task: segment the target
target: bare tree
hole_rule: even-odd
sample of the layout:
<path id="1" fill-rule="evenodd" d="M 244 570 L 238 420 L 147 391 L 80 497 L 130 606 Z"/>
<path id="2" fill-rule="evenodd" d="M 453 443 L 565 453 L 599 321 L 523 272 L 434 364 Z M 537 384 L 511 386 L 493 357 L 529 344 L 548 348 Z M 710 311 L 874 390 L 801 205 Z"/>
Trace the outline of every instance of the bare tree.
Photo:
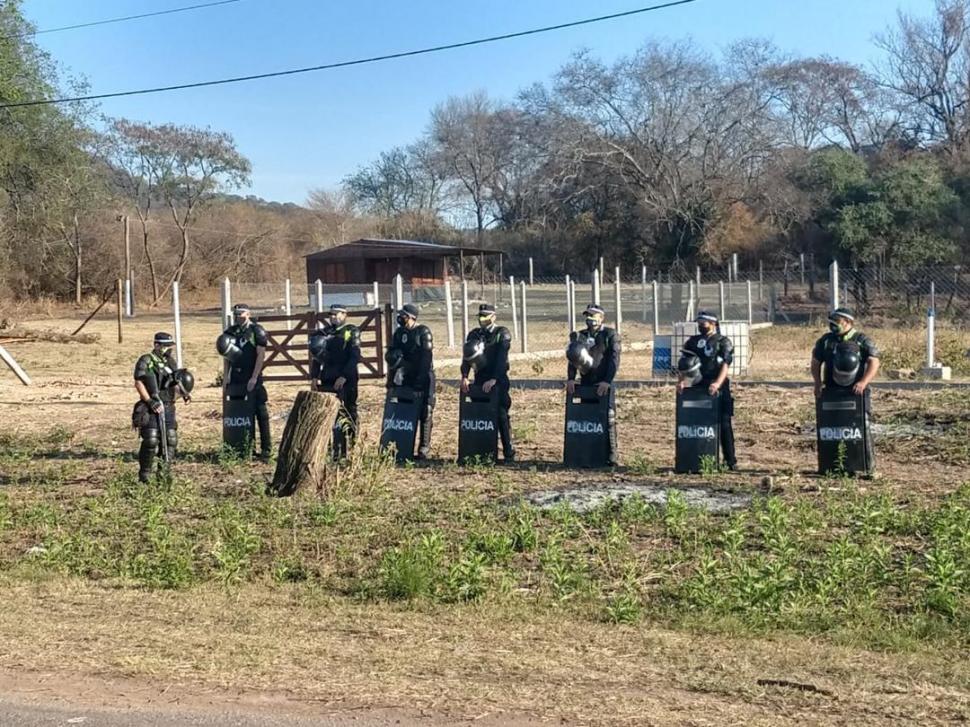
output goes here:
<path id="1" fill-rule="evenodd" d="M 114 158 L 124 172 L 130 199 L 134 202 L 143 226 L 146 254 L 151 269 L 154 306 L 167 292 L 173 283 L 182 279 L 190 252 L 190 227 L 199 209 L 221 191 L 247 184 L 251 167 L 249 161 L 236 150 L 232 138 L 226 133 L 186 126 L 141 124 L 121 120 L 114 124 L 119 136 Z M 148 244 L 148 221 L 152 205 L 156 200 L 167 206 L 180 237 L 177 257 L 164 286 L 160 288 Z"/>
<path id="2" fill-rule="evenodd" d="M 965 140 L 967 107 L 970 93 L 970 2 L 966 0 L 935 0 L 935 14 L 927 19 L 913 17 L 899 12 L 897 28 L 890 28 L 875 40 L 885 54 L 879 81 L 899 98 L 905 110 L 910 133 L 920 143 L 944 141 L 953 149 Z"/>
<path id="3" fill-rule="evenodd" d="M 482 91 L 471 96 L 450 99 L 433 111 L 431 135 L 440 161 L 459 189 L 460 197 L 466 200 L 475 220 L 476 240 L 481 246 L 485 230 L 497 221 L 493 194 L 499 172 L 506 167 L 511 150 L 510 140 L 502 134 L 505 128 L 498 120 L 510 111 L 491 101 Z"/>

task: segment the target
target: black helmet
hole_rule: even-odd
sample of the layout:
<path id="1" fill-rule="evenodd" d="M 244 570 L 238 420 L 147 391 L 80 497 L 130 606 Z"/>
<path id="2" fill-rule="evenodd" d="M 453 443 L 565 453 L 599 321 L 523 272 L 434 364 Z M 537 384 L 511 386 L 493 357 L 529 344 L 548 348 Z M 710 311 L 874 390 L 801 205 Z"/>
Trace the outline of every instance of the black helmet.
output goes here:
<path id="1" fill-rule="evenodd" d="M 701 362 L 699 357 L 696 353 L 686 350 L 682 350 L 677 365 L 677 371 L 683 378 L 686 382 L 688 386 L 695 386 L 702 380 L 701 367 Z"/>
<path id="2" fill-rule="evenodd" d="M 594 360 L 589 348 L 581 341 L 577 340 L 569 343 L 566 349 L 566 357 L 570 364 L 578 370 L 582 375 L 587 373 L 594 367 Z"/>
<path id="3" fill-rule="evenodd" d="M 860 347 L 852 342 L 840 342 L 834 349 L 831 361 L 832 371 L 832 381 L 839 386 L 848 387 L 856 383 L 861 364 Z"/>
<path id="4" fill-rule="evenodd" d="M 155 345 L 169 347 L 175 345 L 175 341 L 172 335 L 166 332 L 156 332 L 153 341 Z"/>
<path id="5" fill-rule="evenodd" d="M 182 368 L 175 371 L 175 381 L 186 394 L 189 394 L 194 388 L 195 382 L 193 374 L 188 369 Z"/>
<path id="6" fill-rule="evenodd" d="M 238 345 L 234 337 L 224 333 L 217 338 L 216 345 L 217 352 L 231 363 L 238 361 L 242 354 L 242 350 Z"/>
<path id="7" fill-rule="evenodd" d="M 327 346 L 332 335 L 319 330 L 310 335 L 308 343 L 308 347 L 311 357 L 322 364 L 325 363 Z"/>
<path id="8" fill-rule="evenodd" d="M 402 350 L 395 348 L 387 350 L 385 354 L 385 360 L 390 370 L 395 370 L 401 367 L 404 360 L 404 356 Z"/>
<path id="9" fill-rule="evenodd" d="M 470 364 L 476 370 L 483 366 L 485 362 L 485 343 L 481 340 L 470 340 L 465 343 L 463 347 L 463 361 Z"/>

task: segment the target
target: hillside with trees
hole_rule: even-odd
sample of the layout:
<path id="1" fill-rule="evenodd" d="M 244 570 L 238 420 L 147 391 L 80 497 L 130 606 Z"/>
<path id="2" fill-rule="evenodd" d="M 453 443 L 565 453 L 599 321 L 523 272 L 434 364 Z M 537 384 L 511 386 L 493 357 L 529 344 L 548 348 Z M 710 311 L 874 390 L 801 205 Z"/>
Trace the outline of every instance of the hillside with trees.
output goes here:
<path id="1" fill-rule="evenodd" d="M 135 272 L 141 293 L 162 301 L 177 280 L 186 288 L 213 286 L 222 276 L 254 282 L 301 276 L 302 254 L 365 235 L 476 243 L 509 251 L 513 273 L 527 256 L 535 257 L 538 276 L 587 271 L 601 255 L 612 265 L 685 268 L 720 264 L 733 253 L 777 267 L 804 254 L 860 268 L 877 264 L 893 268 L 959 263 L 970 251 L 965 231 L 970 205 L 970 9 L 967 0 L 938 0 L 930 17 L 900 16 L 874 43 L 878 61 L 868 69 L 831 57 L 799 58 L 760 40 L 743 40 L 716 57 L 688 42 L 648 41 L 636 52 L 608 64 L 582 51 L 571 57 L 552 78 L 524 89 L 512 100 L 498 100 L 480 92 L 445 100 L 431 112 L 427 131 L 409 145 L 387 150 L 349 175 L 339 189 L 313 189 L 302 207 L 238 196 L 254 170 L 226 131 L 101 116 L 97 107 L 74 102 L 0 109 L 0 293 L 17 298 L 45 296 L 76 302 L 111 285 L 125 267 L 121 218 L 128 217 Z M 48 99 L 84 88 L 72 77 L 37 46 L 16 1 L 0 5 L 0 103 Z"/>

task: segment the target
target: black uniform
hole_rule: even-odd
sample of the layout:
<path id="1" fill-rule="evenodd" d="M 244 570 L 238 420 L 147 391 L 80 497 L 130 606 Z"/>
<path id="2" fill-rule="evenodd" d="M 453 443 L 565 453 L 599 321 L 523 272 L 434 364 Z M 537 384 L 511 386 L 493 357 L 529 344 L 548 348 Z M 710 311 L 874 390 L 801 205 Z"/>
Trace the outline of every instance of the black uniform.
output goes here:
<path id="1" fill-rule="evenodd" d="M 844 335 L 832 332 L 828 332 L 818 339 L 813 350 L 813 359 L 822 364 L 823 370 L 823 387 L 839 387 L 833 380 L 833 361 L 838 343 L 852 343 L 857 345 L 859 350 L 860 365 L 852 386 L 864 377 L 870 359 L 878 359 L 880 354 L 875 342 L 869 337 L 853 328 Z M 866 427 L 867 434 L 865 442 L 870 469 L 875 468 L 874 449 L 870 428 Z M 864 410 L 867 417 L 871 416 L 871 404 L 870 389 L 868 386 L 863 395 Z"/>
<path id="2" fill-rule="evenodd" d="M 348 440 L 353 440 L 358 430 L 358 412 L 357 408 L 359 375 L 358 368 L 361 357 L 359 327 L 345 323 L 339 327 L 328 323 L 319 333 L 326 337 L 322 363 L 315 358 L 311 365 L 311 376 L 317 383 L 317 389 L 338 394 L 342 404 L 340 416 L 342 424 L 346 426 Z M 334 390 L 335 381 L 342 377 L 346 380 L 340 393 Z"/>
<path id="3" fill-rule="evenodd" d="M 430 329 L 423 325 L 415 325 L 411 330 L 399 325 L 392 337 L 390 349 L 400 351 L 403 360 L 399 367 L 388 372 L 387 387 L 401 386 L 411 388 L 423 394 L 425 405 L 422 409 L 420 420 L 420 435 L 419 454 L 424 457 L 428 456 L 431 444 L 433 410 L 435 405 L 435 388 L 436 382 L 433 367 L 433 337 Z"/>
<path id="4" fill-rule="evenodd" d="M 164 408 L 164 414 L 167 433 L 167 445 L 170 458 L 174 458 L 177 451 L 178 438 L 175 405 L 176 382 L 175 375 L 178 366 L 171 355 L 164 358 L 153 352 L 141 356 L 137 361 L 134 370 L 134 380 L 142 382 L 151 398 L 161 402 Z M 162 445 L 159 417 L 151 409 L 149 404 L 140 400 L 135 406 L 132 419 L 133 426 L 138 429 L 142 441 L 139 452 L 139 480 L 146 483 L 151 476 L 156 455 L 161 455 Z"/>
<path id="5" fill-rule="evenodd" d="M 511 434 L 509 412 L 511 405 L 509 372 L 509 354 L 511 346 L 511 332 L 505 327 L 493 325 L 487 328 L 478 328 L 470 330 L 465 342 L 484 342 L 485 346 L 483 355 L 484 363 L 475 370 L 473 381 L 475 385 L 480 386 L 491 379 L 495 379 L 499 405 L 498 428 L 505 459 L 509 461 L 514 460 L 515 452 Z M 463 360 L 460 371 L 462 378 L 467 378 L 472 368 L 469 362 Z"/>
<path id="6" fill-rule="evenodd" d="M 571 332 L 569 338 L 570 342 L 580 341 L 588 348 L 593 360 L 593 365 L 589 371 L 580 375 L 579 382 L 581 386 L 595 386 L 604 382 L 610 384 L 608 417 L 609 461 L 611 465 L 616 465 L 618 451 L 616 427 L 615 389 L 613 383 L 619 368 L 621 349 L 620 335 L 612 328 L 601 326 L 597 331 L 589 328 Z M 576 379 L 578 371 L 571 362 L 567 368 L 567 379 L 571 381 Z"/>
<path id="7" fill-rule="evenodd" d="M 245 393 L 247 385 L 255 369 L 257 354 L 257 347 L 268 347 L 268 338 L 264 329 L 256 323 L 250 323 L 246 326 L 232 325 L 224 333 L 234 338 L 236 345 L 243 351 L 237 361 L 230 363 L 226 386 L 227 391 L 241 395 Z M 272 450 L 270 419 L 268 409 L 268 395 L 260 372 L 254 388 L 250 394 L 259 431 L 261 455 L 268 458 Z"/>
<path id="8" fill-rule="evenodd" d="M 711 336 L 696 335 L 689 338 L 682 349 L 698 354 L 701 364 L 701 372 L 702 380 L 695 386 L 707 389 L 717 378 L 723 364 L 730 366 L 733 361 L 733 345 L 729 338 L 715 331 Z M 730 387 L 730 379 L 726 378 L 720 389 L 720 443 L 725 462 L 731 468 L 736 467 L 736 456 L 732 420 L 734 413 L 734 402 Z"/>

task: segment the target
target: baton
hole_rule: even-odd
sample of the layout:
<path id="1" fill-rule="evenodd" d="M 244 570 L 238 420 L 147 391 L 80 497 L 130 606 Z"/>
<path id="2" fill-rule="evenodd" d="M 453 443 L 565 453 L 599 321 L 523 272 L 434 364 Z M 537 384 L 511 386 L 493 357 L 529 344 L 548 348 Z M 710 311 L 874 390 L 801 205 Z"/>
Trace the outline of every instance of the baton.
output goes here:
<path id="1" fill-rule="evenodd" d="M 166 465 L 170 465 L 170 454 L 168 446 L 166 414 L 165 409 L 163 404 L 162 411 L 157 414 L 161 439 L 162 458 Z"/>

